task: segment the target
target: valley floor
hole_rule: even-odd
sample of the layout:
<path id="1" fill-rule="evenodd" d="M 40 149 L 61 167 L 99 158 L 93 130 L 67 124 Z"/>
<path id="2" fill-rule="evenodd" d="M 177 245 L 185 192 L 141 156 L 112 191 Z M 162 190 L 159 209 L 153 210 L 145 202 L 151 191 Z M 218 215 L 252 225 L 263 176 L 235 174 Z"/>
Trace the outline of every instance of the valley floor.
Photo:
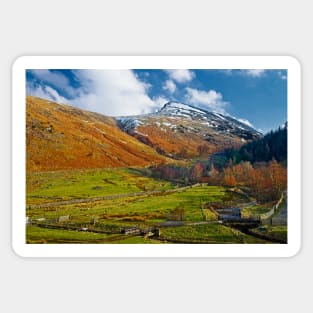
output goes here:
<path id="1" fill-rule="evenodd" d="M 27 178 L 26 217 L 26 242 L 31 244 L 36 243 L 124 243 L 203 243 L 207 244 L 226 243 L 267 243 L 278 242 L 268 237 L 246 232 L 231 224 L 224 223 L 220 220 L 216 211 L 210 208 L 210 204 L 238 206 L 244 206 L 245 199 L 221 186 L 209 186 L 202 184 L 198 184 L 190 186 L 180 186 L 174 183 L 145 176 L 140 169 L 132 168 L 120 169 L 76 170 L 39 173 L 28 173 Z M 271 206 L 259 206 L 255 205 L 245 209 L 251 216 L 271 210 Z M 281 233 L 287 233 L 287 227 L 280 226 L 279 235 L 282 239 Z M 263 226 L 262 233 L 267 232 L 267 226 Z M 272 226 L 271 230 L 274 235 L 275 231 Z"/>

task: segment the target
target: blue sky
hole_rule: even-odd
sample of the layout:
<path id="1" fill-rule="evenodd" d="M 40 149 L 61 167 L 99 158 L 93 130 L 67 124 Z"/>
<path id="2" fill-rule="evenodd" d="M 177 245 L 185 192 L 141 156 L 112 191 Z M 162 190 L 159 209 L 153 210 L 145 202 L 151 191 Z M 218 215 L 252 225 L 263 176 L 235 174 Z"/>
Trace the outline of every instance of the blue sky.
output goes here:
<path id="1" fill-rule="evenodd" d="M 27 94 L 74 106 L 112 116 L 131 115 L 153 112 L 159 109 L 168 101 L 178 101 L 211 111 L 215 111 L 233 116 L 264 132 L 277 128 L 287 120 L 287 70 L 264 70 L 260 69 L 242 70 L 238 69 L 226 70 L 192 70 L 186 69 L 174 70 L 81 70 L 77 69 L 55 70 L 41 69 L 39 70 L 27 70 L 26 75 L 27 81 L 26 90 Z"/>

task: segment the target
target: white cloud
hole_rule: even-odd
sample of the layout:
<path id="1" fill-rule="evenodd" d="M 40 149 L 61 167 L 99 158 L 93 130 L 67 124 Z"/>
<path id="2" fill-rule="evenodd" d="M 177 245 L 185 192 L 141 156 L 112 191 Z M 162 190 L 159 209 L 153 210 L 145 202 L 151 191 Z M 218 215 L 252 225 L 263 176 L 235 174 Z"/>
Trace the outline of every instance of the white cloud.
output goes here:
<path id="1" fill-rule="evenodd" d="M 148 85 L 138 79 L 132 70 L 77 70 L 74 72 L 84 89 L 77 98 L 73 99 L 72 103 L 77 106 L 90 110 L 113 116 L 124 115 L 133 115 L 147 113 L 152 111 L 156 104 L 147 94 Z"/>
<path id="2" fill-rule="evenodd" d="M 195 74 L 194 72 L 187 69 L 166 69 L 168 70 L 164 70 L 169 76 L 171 79 L 179 83 L 183 83 L 191 81 L 195 76 Z"/>
<path id="3" fill-rule="evenodd" d="M 264 69 L 248 69 L 246 70 L 241 70 L 241 74 L 242 73 L 247 76 L 256 78 L 258 77 L 262 77 L 265 73 L 266 70 Z"/>
<path id="4" fill-rule="evenodd" d="M 246 125 L 250 127 L 254 128 L 253 124 L 248 120 L 247 119 L 239 118 L 237 120 Z"/>
<path id="5" fill-rule="evenodd" d="M 157 97 L 153 99 L 156 104 L 156 108 L 154 109 L 158 110 L 164 106 L 165 104 L 169 102 L 169 99 L 166 98 L 162 96 L 158 96 L 160 97 Z"/>
<path id="6" fill-rule="evenodd" d="M 176 84 L 171 80 L 166 80 L 163 86 L 163 89 L 169 91 L 170 93 L 174 93 L 176 89 Z"/>
<path id="7" fill-rule="evenodd" d="M 75 89 L 71 86 L 69 81 L 67 77 L 61 73 L 60 72 L 56 72 L 46 69 L 32 69 L 34 70 L 29 70 L 36 79 L 46 84 L 51 85 L 67 93 L 68 95 L 73 96 L 75 95 Z"/>
<path id="8" fill-rule="evenodd" d="M 44 86 L 31 84 L 27 84 L 26 89 L 27 94 L 30 95 L 41 98 L 50 100 L 55 102 L 64 104 L 69 103 L 70 103 L 70 101 L 62 96 L 54 89 L 48 86 Z"/>
<path id="9" fill-rule="evenodd" d="M 186 93 L 185 98 L 188 104 L 191 104 L 204 109 L 209 110 L 220 112 L 225 114 L 225 107 L 226 107 L 228 103 L 224 101 L 223 102 L 223 97 L 221 93 L 217 92 L 214 90 L 205 91 L 191 88 L 187 87 L 186 89 Z"/>
<path id="10" fill-rule="evenodd" d="M 150 85 L 140 80 L 132 70 L 74 70 L 73 73 L 78 83 L 82 86 L 77 88 L 71 93 L 73 96 L 66 98 L 62 97 L 56 90 L 49 86 L 41 83 L 40 85 L 28 84 L 27 90 L 27 94 L 44 98 L 61 103 L 67 103 L 81 108 L 111 116 L 128 115 L 133 115 L 147 113 L 154 111 L 156 107 L 160 107 L 159 100 L 151 99 L 147 93 Z M 59 72 L 57 78 L 52 71 L 45 70 L 42 72 L 33 72 L 34 76 L 43 82 L 53 84 L 59 90 L 65 91 L 73 89 L 69 84 L 67 77 Z M 61 87 L 61 82 L 65 84 Z"/>

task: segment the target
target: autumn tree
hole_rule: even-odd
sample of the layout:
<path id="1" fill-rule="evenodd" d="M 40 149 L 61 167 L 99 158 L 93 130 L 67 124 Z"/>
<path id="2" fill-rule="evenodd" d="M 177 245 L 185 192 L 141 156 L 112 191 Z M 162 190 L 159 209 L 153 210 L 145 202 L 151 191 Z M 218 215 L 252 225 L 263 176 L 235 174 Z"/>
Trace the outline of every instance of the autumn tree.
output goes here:
<path id="1" fill-rule="evenodd" d="M 220 183 L 220 174 L 219 172 L 215 167 L 213 163 L 212 162 L 208 173 L 209 180 L 208 181 L 210 185 L 216 185 Z"/>
<path id="2" fill-rule="evenodd" d="M 273 188 L 274 188 L 280 193 L 286 189 L 287 187 L 287 169 L 285 168 L 281 165 L 275 160 L 272 160 L 269 164 L 269 173 L 273 184 Z"/>
<path id="3" fill-rule="evenodd" d="M 235 177 L 233 176 L 235 175 L 229 174 L 225 174 L 223 180 L 223 184 L 226 186 L 233 187 L 237 185 L 237 182 Z"/>
<path id="4" fill-rule="evenodd" d="M 195 164 L 191 172 L 191 178 L 195 181 L 199 181 L 204 175 L 205 167 L 206 166 L 202 163 L 199 162 Z"/>

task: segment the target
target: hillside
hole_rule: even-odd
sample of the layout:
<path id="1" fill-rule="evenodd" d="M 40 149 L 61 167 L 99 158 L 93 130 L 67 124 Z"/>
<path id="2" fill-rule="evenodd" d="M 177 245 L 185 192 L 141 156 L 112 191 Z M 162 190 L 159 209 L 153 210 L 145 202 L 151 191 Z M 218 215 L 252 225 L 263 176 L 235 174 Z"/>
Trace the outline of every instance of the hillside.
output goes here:
<path id="1" fill-rule="evenodd" d="M 228 148 L 235 147 L 239 147 L 243 144 L 251 140 L 261 138 L 262 134 L 245 124 L 229 116 L 225 116 L 221 114 L 207 111 L 185 104 L 174 102 L 169 102 L 163 106 L 161 110 L 155 113 L 148 114 L 129 117 L 118 117 L 117 119 L 121 128 L 142 142 L 152 147 L 159 153 L 175 159 L 194 158 L 201 158 L 206 159 L 209 155 Z"/>
<path id="2" fill-rule="evenodd" d="M 43 99 L 27 96 L 26 101 L 26 161 L 27 171 L 47 171 L 64 169 L 85 168 L 102 168 L 136 166 L 144 166 L 168 162 L 169 160 L 158 154 L 155 150 L 139 141 L 135 138 L 124 132 L 119 128 L 115 119 L 98 114 L 85 111 L 70 106 L 57 104 Z"/>
<path id="3" fill-rule="evenodd" d="M 209 161 L 219 168 L 226 167 L 230 162 L 234 165 L 243 162 L 247 161 L 252 163 L 263 162 L 268 162 L 274 160 L 286 166 L 287 164 L 287 146 L 288 128 L 286 123 L 283 127 L 279 127 L 277 130 L 269 132 L 263 137 L 257 140 L 247 143 L 236 149 L 228 149 L 214 155 L 210 156 Z"/>
<path id="4" fill-rule="evenodd" d="M 173 163 L 175 158 L 183 160 L 197 158 L 207 159 L 210 155 L 228 148 L 239 147 L 253 139 L 261 138 L 261 134 L 250 127 L 228 116 L 224 116 L 218 113 L 207 112 L 184 104 L 173 102 L 168 103 L 158 112 L 144 115 L 113 118 L 75 108 L 71 106 L 54 103 L 43 99 L 27 96 L 26 101 L 26 117 L 27 171 L 45 171 L 81 168 L 107 168 L 137 166 L 141 167 L 167 163 Z"/>

